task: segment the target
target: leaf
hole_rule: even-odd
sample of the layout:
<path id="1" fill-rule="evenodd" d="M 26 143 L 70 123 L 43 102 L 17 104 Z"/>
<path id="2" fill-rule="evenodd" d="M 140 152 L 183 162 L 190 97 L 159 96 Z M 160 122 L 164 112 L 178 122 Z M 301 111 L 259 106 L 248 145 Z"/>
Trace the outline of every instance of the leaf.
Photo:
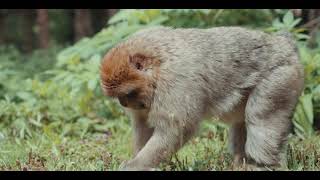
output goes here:
<path id="1" fill-rule="evenodd" d="M 97 86 L 98 82 L 97 79 L 92 79 L 88 81 L 88 89 L 93 91 Z"/>
<path id="2" fill-rule="evenodd" d="M 300 125 L 297 121 L 293 121 L 293 123 L 297 131 L 298 130 L 300 132 L 304 132 L 304 127 Z"/>
<path id="3" fill-rule="evenodd" d="M 18 92 L 17 95 L 18 97 L 26 101 L 32 99 L 33 97 L 31 93 L 22 91 L 23 92 Z"/>
<path id="4" fill-rule="evenodd" d="M 294 19 L 294 16 L 292 12 L 290 11 L 289 11 L 284 15 L 283 19 L 283 23 L 284 23 L 286 27 L 291 27 L 289 26 L 293 23 Z"/>
<path id="5" fill-rule="evenodd" d="M 303 139 L 310 136 L 314 134 L 313 125 L 313 106 L 312 101 L 313 95 L 311 94 L 308 94 L 304 95 L 299 98 L 299 102 L 296 108 L 293 118 L 294 130 L 299 137 Z"/>
<path id="6" fill-rule="evenodd" d="M 310 38 L 309 35 L 303 34 L 299 33 L 301 34 L 295 34 L 296 38 L 299 40 L 308 40 Z"/>
<path id="7" fill-rule="evenodd" d="M 29 122 L 34 125 L 38 127 L 42 127 L 42 124 L 40 122 L 33 120 L 35 119 L 30 119 Z"/>
<path id="8" fill-rule="evenodd" d="M 147 15 L 148 14 L 144 12 L 146 11 L 141 11 L 133 13 L 138 17 L 139 21 L 141 21 L 143 23 L 148 23 L 150 21 L 150 17 Z M 138 23 L 136 22 L 129 22 L 132 23 Z"/>
<path id="9" fill-rule="evenodd" d="M 201 10 L 197 10 L 206 15 L 209 15 L 212 10 L 210 9 L 199 9 Z M 223 11 L 223 9 L 219 9 L 218 12 L 221 11 Z"/>
<path id="10" fill-rule="evenodd" d="M 295 33 L 299 33 L 306 32 L 308 30 L 304 28 L 295 28 L 293 32 Z"/>
<path id="11" fill-rule="evenodd" d="M 108 22 L 108 24 L 112 24 L 117 23 L 121 21 L 125 21 L 129 19 L 127 18 L 130 17 L 133 11 L 134 10 L 121 10 L 113 16 L 111 18 Z"/>
<path id="12" fill-rule="evenodd" d="M 301 100 L 302 106 L 307 118 L 308 121 L 312 126 L 314 117 L 313 111 L 312 94 L 308 94 L 303 96 L 302 96 Z"/>
<path id="13" fill-rule="evenodd" d="M 280 21 L 281 20 L 277 19 L 273 21 L 272 26 L 278 30 L 282 29 L 284 26 Z"/>
<path id="14" fill-rule="evenodd" d="M 267 32 L 273 32 L 277 30 L 277 28 L 273 27 L 267 27 L 269 28 L 265 28 L 264 31 Z"/>
<path id="15" fill-rule="evenodd" d="M 90 60 L 92 63 L 97 65 L 100 64 L 101 59 L 102 59 L 100 54 L 96 54 L 92 56 Z"/>
<path id="16" fill-rule="evenodd" d="M 304 48 L 299 48 L 299 52 L 301 57 L 301 61 L 302 60 L 304 64 L 310 63 L 312 59 L 312 57 L 310 53 L 307 49 L 303 47 Z"/>
<path id="17" fill-rule="evenodd" d="M 0 143 L 1 141 L 6 139 L 6 136 L 2 133 L 0 131 Z"/>
<path id="18" fill-rule="evenodd" d="M 169 19 L 169 17 L 165 16 L 160 16 L 162 17 L 157 17 L 159 18 L 155 19 L 148 24 L 150 26 L 157 25 L 161 25 L 159 24 L 163 23 Z"/>
<path id="19" fill-rule="evenodd" d="M 300 21 L 301 23 L 301 20 L 303 19 L 299 18 L 295 20 L 290 24 L 289 28 L 291 29 L 295 27 Z"/>
<path id="20" fill-rule="evenodd" d="M 315 89 L 313 91 L 314 94 L 318 96 L 320 96 L 320 85 L 317 85 Z"/>
<path id="21" fill-rule="evenodd" d="M 70 132 L 72 129 L 72 124 L 71 123 L 68 123 L 64 124 L 62 131 L 62 133 L 61 133 L 63 136 Z"/>

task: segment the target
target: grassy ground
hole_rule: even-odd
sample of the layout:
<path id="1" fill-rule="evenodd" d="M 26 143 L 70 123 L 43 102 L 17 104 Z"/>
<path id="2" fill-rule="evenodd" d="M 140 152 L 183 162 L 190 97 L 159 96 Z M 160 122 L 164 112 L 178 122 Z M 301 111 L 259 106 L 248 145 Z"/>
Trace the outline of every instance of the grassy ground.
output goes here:
<path id="1" fill-rule="evenodd" d="M 43 133 L 42 131 L 32 132 L 32 137 L 27 139 L 9 138 L 0 137 L 0 170 L 92 170 L 103 171 L 116 170 L 123 160 L 127 160 L 131 155 L 130 146 L 131 148 L 131 130 L 128 118 L 122 118 L 117 120 L 108 122 L 109 126 L 107 133 L 94 133 L 86 134 L 83 138 L 59 135 L 52 133 Z M 204 122 L 197 136 L 193 139 L 167 163 L 161 165 L 161 170 L 232 170 L 232 159 L 227 149 L 228 134 L 226 126 L 210 122 Z M 291 136 L 287 152 L 287 159 L 288 169 L 283 170 L 320 170 L 320 136 L 301 141 L 297 137 Z"/>

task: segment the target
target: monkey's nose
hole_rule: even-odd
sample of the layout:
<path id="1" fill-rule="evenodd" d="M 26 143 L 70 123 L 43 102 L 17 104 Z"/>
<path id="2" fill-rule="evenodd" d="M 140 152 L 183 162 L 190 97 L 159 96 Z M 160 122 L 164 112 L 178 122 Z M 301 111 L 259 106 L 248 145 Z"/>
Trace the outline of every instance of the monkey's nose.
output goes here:
<path id="1" fill-rule="evenodd" d="M 141 103 L 140 101 L 139 106 L 141 109 L 145 109 L 146 107 L 146 106 L 142 101 Z"/>
<path id="2" fill-rule="evenodd" d="M 128 102 L 125 100 L 121 98 L 119 98 L 119 101 L 122 106 L 127 107 L 128 106 Z"/>
<path id="3" fill-rule="evenodd" d="M 128 105 L 128 103 L 126 102 L 120 101 L 120 104 L 125 107 L 129 106 Z"/>

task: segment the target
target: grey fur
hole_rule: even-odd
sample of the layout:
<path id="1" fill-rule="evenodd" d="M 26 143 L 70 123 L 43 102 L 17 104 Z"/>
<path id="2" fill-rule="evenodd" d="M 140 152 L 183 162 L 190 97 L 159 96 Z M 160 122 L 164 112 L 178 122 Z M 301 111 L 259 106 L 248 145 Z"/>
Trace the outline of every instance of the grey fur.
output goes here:
<path id="1" fill-rule="evenodd" d="M 165 27 L 156 27 L 137 32 L 119 45 L 131 48 L 130 53 L 140 53 L 157 58 L 161 61 L 160 69 L 152 104 L 148 114 L 148 126 L 153 127 L 154 132 L 150 139 L 133 160 L 129 161 L 124 167 L 129 170 L 156 166 L 179 149 L 196 131 L 201 120 L 209 116 L 214 116 L 231 125 L 231 143 L 234 155 L 241 158 L 245 156 L 258 164 L 267 165 L 279 165 L 281 150 L 286 141 L 291 123 L 290 119 L 299 96 L 303 88 L 303 68 L 300 63 L 296 47 L 292 39 L 284 34 L 272 35 L 263 32 L 237 27 L 220 27 L 208 29 L 176 29 Z M 151 68 L 148 75 L 152 76 L 154 73 Z"/>

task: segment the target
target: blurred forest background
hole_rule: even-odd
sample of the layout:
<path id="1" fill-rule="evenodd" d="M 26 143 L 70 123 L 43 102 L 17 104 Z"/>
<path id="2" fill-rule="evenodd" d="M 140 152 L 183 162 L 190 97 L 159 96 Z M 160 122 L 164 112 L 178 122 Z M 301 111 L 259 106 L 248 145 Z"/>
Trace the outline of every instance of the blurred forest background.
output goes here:
<path id="1" fill-rule="evenodd" d="M 131 157 L 131 134 L 130 121 L 117 105 L 102 95 L 99 84 L 99 63 L 104 54 L 117 43 L 135 31 L 151 26 L 163 25 L 165 26 L 206 28 L 220 26 L 241 26 L 273 33 L 283 30 L 290 31 L 296 39 L 302 62 L 305 67 L 305 88 L 292 119 L 294 125 L 287 150 L 287 170 L 320 170 L 320 30 L 320 9 L 296 9 L 234 10 L 217 9 L 145 10 L 93 9 L 0 9 L 0 170 L 116 170 L 122 161 Z M 193 139 L 168 163 L 161 165 L 161 170 L 232 170 L 231 156 L 228 152 L 228 128 L 222 124 L 210 121 L 204 121 L 198 136 Z"/>

